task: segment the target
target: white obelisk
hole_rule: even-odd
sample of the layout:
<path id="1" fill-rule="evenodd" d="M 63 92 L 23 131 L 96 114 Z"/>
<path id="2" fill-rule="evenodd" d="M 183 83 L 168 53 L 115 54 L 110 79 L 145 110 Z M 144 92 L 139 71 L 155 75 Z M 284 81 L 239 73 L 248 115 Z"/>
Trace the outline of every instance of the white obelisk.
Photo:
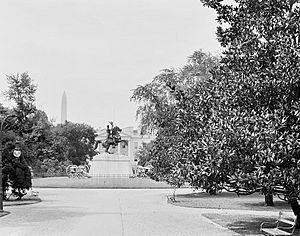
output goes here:
<path id="1" fill-rule="evenodd" d="M 62 96 L 61 111 L 61 124 L 64 124 L 67 120 L 67 99 L 65 91 L 64 91 Z"/>

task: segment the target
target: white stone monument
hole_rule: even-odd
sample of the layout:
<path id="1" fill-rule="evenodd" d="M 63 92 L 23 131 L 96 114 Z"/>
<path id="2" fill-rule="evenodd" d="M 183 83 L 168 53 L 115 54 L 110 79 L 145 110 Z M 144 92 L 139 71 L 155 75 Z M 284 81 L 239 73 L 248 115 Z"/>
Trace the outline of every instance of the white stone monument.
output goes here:
<path id="1" fill-rule="evenodd" d="M 92 177 L 129 177 L 133 175 L 131 163 L 129 157 L 118 153 L 111 154 L 106 152 L 103 152 L 93 157 L 92 161 L 91 162 L 91 166 L 89 171 L 89 175 Z"/>
<path id="2" fill-rule="evenodd" d="M 121 155 L 121 144 L 126 145 L 128 144 L 126 140 L 122 140 L 120 133 L 122 130 L 118 126 L 114 126 L 113 122 L 109 122 L 111 126 L 107 125 L 106 134 L 106 139 L 103 141 L 96 141 L 96 150 L 98 147 L 99 143 L 103 144 L 99 147 L 100 154 L 94 156 L 91 162 L 91 166 L 88 174 L 92 177 L 129 177 L 133 175 L 132 167 L 130 159 L 128 155 Z"/>

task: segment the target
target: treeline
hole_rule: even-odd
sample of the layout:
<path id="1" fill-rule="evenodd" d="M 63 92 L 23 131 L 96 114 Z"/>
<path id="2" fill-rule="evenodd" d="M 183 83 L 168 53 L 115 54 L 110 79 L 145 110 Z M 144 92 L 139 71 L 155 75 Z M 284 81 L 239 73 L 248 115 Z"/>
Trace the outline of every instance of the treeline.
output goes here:
<path id="1" fill-rule="evenodd" d="M 220 24 L 217 30 L 217 37 L 224 49 L 219 58 L 199 50 L 190 56 L 187 64 L 178 70 L 168 69 L 163 71 L 149 83 L 136 88 L 131 99 L 140 103 L 137 113 L 145 132 L 155 132 L 156 138 L 144 152 L 144 159 L 151 160 L 153 167 L 152 178 L 159 180 L 164 180 L 179 188 L 185 182 L 196 188 L 203 188 L 213 195 L 223 189 L 235 192 L 239 195 L 245 195 L 260 191 L 265 197 L 268 205 L 272 205 L 274 194 L 290 202 L 295 214 L 300 216 L 300 210 L 297 200 L 300 194 L 300 39 L 299 23 L 300 19 L 299 1 L 235 1 L 235 4 L 227 4 L 217 0 L 201 0 L 203 4 L 217 11 L 217 20 Z"/>
<path id="2" fill-rule="evenodd" d="M 3 184 L 4 190 L 8 188 L 8 183 L 17 174 L 13 172 L 17 170 L 16 165 L 11 166 L 13 158 L 13 152 L 16 147 L 21 150 L 21 157 L 17 160 L 22 162 L 24 166 L 30 166 L 35 176 L 60 176 L 65 174 L 65 168 L 70 164 L 78 165 L 83 163 L 89 158 L 96 154 L 93 147 L 95 141 L 96 133 L 95 129 L 86 124 L 67 122 L 63 124 L 54 125 L 48 118 L 45 112 L 36 108 L 35 103 L 35 93 L 37 88 L 33 81 L 27 73 L 9 75 L 6 77 L 8 84 L 8 91 L 2 91 L 7 99 L 13 102 L 14 106 L 9 108 L 0 104 L 0 121 L 2 125 L 3 137 L 2 135 L 3 155 Z M 25 183 L 22 185 L 28 188 L 31 184 Z M 5 172 L 10 170 L 10 173 Z"/>

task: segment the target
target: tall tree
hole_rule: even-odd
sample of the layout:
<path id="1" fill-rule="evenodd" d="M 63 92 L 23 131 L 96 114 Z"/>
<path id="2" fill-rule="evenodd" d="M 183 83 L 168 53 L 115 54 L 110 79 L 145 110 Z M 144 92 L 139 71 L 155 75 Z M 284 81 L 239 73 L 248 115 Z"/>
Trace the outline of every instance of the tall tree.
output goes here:
<path id="1" fill-rule="evenodd" d="M 133 98 L 138 101 L 142 101 L 144 105 L 139 108 L 138 112 L 142 109 L 145 113 L 138 113 L 142 118 L 142 126 L 144 120 L 154 127 L 156 131 L 156 137 L 150 154 L 153 159 L 152 163 L 154 167 L 152 177 L 158 180 L 165 180 L 173 185 L 181 185 L 183 180 L 190 181 L 191 178 L 188 170 L 192 168 L 192 157 L 195 157 L 195 162 L 199 161 L 195 155 L 193 146 L 203 134 L 202 130 L 207 124 L 207 116 L 210 116 L 209 108 L 212 104 L 210 101 L 212 87 L 214 83 L 210 71 L 212 69 L 218 65 L 218 58 L 198 50 L 188 59 L 188 64 L 179 70 L 164 70 L 161 74 L 154 78 L 152 82 L 135 90 Z M 155 119 L 149 119 L 150 116 Z M 149 94 L 149 87 L 151 89 Z M 193 175 L 195 177 L 198 173 Z"/>
<path id="2" fill-rule="evenodd" d="M 25 143 L 28 139 L 28 137 L 33 131 L 31 119 L 35 113 L 36 109 L 34 104 L 36 87 L 27 73 L 7 76 L 8 90 L 4 93 L 8 99 L 13 101 L 16 105 L 11 109 L 1 109 L 1 121 L 4 125 L 5 135 L 4 134 L 3 144 L 8 144 L 4 146 L 3 155 L 3 176 L 4 192 L 9 180 L 12 184 L 13 191 L 20 199 L 25 193 L 25 189 L 29 189 L 31 186 L 31 174 L 26 160 L 32 159 L 24 149 L 26 147 Z M 13 158 L 12 150 L 9 145 L 9 144 L 14 142 L 19 141 L 22 153 L 20 157 Z"/>
<path id="3" fill-rule="evenodd" d="M 7 91 L 4 93 L 8 99 L 14 102 L 15 104 L 13 111 L 17 118 L 13 124 L 13 129 L 17 132 L 19 136 L 23 136 L 24 134 L 32 132 L 30 121 L 27 120 L 36 112 L 36 108 L 34 104 L 35 100 L 36 85 L 34 85 L 32 80 L 28 73 L 21 73 L 23 74 L 9 75 L 7 77 L 7 81 L 9 86 Z"/>
<path id="4" fill-rule="evenodd" d="M 226 145 L 232 154 L 229 159 L 230 163 L 238 161 L 231 172 L 230 184 L 236 192 L 248 194 L 259 190 L 268 197 L 279 193 L 285 199 L 289 200 L 295 214 L 300 218 L 300 209 L 297 203 L 299 196 L 299 176 L 298 165 L 300 161 L 299 144 L 300 105 L 299 101 L 300 93 L 300 44 L 299 40 L 300 32 L 300 15 L 299 0 L 271 0 L 265 1 L 243 0 L 236 0 L 233 5 L 221 0 L 201 0 L 203 4 L 216 10 L 218 15 L 217 20 L 220 24 L 217 30 L 218 39 L 224 48 L 220 68 L 214 73 L 219 77 L 225 91 L 224 98 L 228 112 L 225 125 L 232 135 L 226 135 Z M 245 169 L 245 163 L 250 163 L 250 167 Z M 229 146 L 230 142 L 236 145 Z M 225 133 L 223 128 L 221 133 Z"/>
<path id="5" fill-rule="evenodd" d="M 159 128 L 163 126 L 172 119 L 173 111 L 174 105 L 173 107 L 174 100 L 170 93 L 170 91 L 167 84 L 172 83 L 176 81 L 176 71 L 169 69 L 165 69 L 149 83 L 142 86 L 138 86 L 133 92 L 131 100 L 140 104 L 136 113 L 137 117 L 140 121 L 141 129 L 143 133 L 149 132 L 154 134 Z"/>

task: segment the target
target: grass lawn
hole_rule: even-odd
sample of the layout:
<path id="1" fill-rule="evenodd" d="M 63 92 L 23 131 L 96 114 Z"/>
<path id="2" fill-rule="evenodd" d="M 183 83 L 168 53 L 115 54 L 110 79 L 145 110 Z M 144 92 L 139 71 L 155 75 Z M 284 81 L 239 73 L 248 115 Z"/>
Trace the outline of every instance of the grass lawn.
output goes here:
<path id="1" fill-rule="evenodd" d="M 4 216 L 9 214 L 10 213 L 6 211 L 2 211 L 1 213 L 0 211 L 0 217 Z"/>
<path id="2" fill-rule="evenodd" d="M 29 197 L 25 196 L 20 200 L 15 199 L 17 198 L 12 197 L 8 200 L 4 200 L 3 203 L 3 207 L 12 206 L 19 206 L 24 205 L 33 204 L 41 202 L 41 199 L 37 196 L 31 196 Z M 0 211 L 0 217 L 4 216 L 9 214 L 11 212 L 5 211 Z"/>
<path id="3" fill-rule="evenodd" d="M 226 192 L 222 192 L 216 195 L 210 195 L 205 192 L 199 192 L 195 193 L 180 195 L 176 195 L 176 201 L 172 204 L 185 207 L 200 208 L 228 209 L 246 210 L 269 211 L 280 211 L 278 210 L 288 211 L 292 210 L 287 202 L 283 201 L 276 197 L 274 197 L 274 202 L 275 206 L 273 207 L 266 206 L 264 200 L 264 196 L 258 193 L 246 196 L 242 196 L 238 197 L 237 194 L 233 193 Z"/>
<path id="4" fill-rule="evenodd" d="M 214 222 L 235 232 L 242 235 L 262 235 L 259 230 L 262 222 L 274 222 L 276 218 L 272 217 L 268 217 L 253 215 L 244 215 L 238 214 L 230 215 L 224 215 L 211 213 L 207 213 L 202 215 L 206 217 Z M 299 230 L 295 230 L 294 235 L 299 235 L 300 231 Z"/>
<path id="5" fill-rule="evenodd" d="M 33 188 L 38 187 L 44 188 L 42 187 L 57 188 L 131 188 L 135 189 L 140 188 L 150 188 L 148 189 L 155 188 L 172 188 L 167 183 L 161 182 L 157 182 L 149 178 L 106 178 L 102 177 L 80 178 L 56 177 L 51 177 L 47 178 L 36 178 L 32 179 Z"/>
<path id="6" fill-rule="evenodd" d="M 3 202 L 4 207 L 6 206 L 10 206 L 23 205 L 34 204 L 39 202 L 42 200 L 38 197 L 34 197 L 28 198 L 25 197 L 20 200 L 15 199 L 5 200 Z"/>
<path id="7" fill-rule="evenodd" d="M 259 231 L 261 222 L 274 222 L 278 216 L 273 215 L 281 210 L 289 215 L 293 215 L 291 208 L 288 203 L 283 201 L 276 197 L 274 197 L 274 202 L 275 206 L 273 207 L 266 206 L 264 200 L 264 196 L 258 193 L 246 196 L 242 196 L 238 197 L 235 193 L 223 192 L 216 195 L 210 195 L 205 192 L 198 192 L 194 193 L 181 195 L 176 195 L 176 201 L 171 203 L 178 206 L 196 208 L 221 209 L 223 210 L 221 212 L 203 213 L 204 216 L 212 221 L 237 233 L 243 235 L 262 235 Z M 241 211 L 226 211 L 227 209 L 236 210 L 247 210 L 247 214 Z M 293 234 L 299 235 L 300 231 L 298 230 Z M 254 211 L 252 215 L 249 210 Z M 255 214 L 255 211 L 259 211 L 259 213 Z"/>

